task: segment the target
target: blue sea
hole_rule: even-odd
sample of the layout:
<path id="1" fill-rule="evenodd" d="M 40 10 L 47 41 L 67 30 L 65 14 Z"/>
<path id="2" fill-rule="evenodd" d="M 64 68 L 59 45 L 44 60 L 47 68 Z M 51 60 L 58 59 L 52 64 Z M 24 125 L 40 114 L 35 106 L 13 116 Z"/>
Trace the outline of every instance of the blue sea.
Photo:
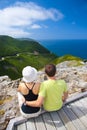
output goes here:
<path id="1" fill-rule="evenodd" d="M 87 59 L 87 39 L 85 40 L 86 39 L 82 40 L 83 39 L 79 40 L 39 40 L 39 43 L 49 50 L 50 51 L 54 53 L 59 56 L 62 56 L 68 54 L 79 57 L 85 59 Z"/>

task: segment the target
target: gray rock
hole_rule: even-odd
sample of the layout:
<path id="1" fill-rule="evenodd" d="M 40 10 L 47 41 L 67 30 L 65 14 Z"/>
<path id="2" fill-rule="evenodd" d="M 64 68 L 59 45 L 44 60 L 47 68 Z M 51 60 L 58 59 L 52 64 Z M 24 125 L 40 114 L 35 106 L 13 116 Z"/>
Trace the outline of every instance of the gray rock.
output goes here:
<path id="1" fill-rule="evenodd" d="M 17 95 L 17 88 L 20 81 L 20 79 L 15 80 L 13 81 L 7 76 L 1 76 L 0 79 L 0 102 L 1 100 L 0 105 L 0 128 L 5 127 L 6 127 L 7 123 L 7 121 L 11 119 L 12 118 L 19 116 L 20 114 L 18 102 Z M 87 62 L 82 65 L 77 67 L 71 66 L 70 66 L 72 63 L 72 61 L 66 61 L 61 63 L 56 66 L 57 68 L 56 78 L 59 79 L 64 79 L 66 81 L 68 88 L 70 94 L 72 94 L 78 91 L 79 93 L 84 87 L 87 91 Z M 37 81 L 44 82 L 42 81 L 47 80 L 47 78 L 44 72 L 44 70 L 40 71 L 38 71 L 38 77 Z M 75 61 L 73 61 L 73 64 L 75 64 Z"/>

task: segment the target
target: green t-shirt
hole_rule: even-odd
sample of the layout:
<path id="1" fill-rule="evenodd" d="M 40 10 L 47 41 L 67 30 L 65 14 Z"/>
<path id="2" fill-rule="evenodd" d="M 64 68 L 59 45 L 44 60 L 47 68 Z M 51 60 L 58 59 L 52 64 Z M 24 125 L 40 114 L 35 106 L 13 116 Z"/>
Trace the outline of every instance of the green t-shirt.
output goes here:
<path id="1" fill-rule="evenodd" d="M 50 111 L 54 111 L 59 110 L 62 106 L 63 102 L 62 101 L 63 92 L 66 92 L 67 90 L 67 85 L 65 81 L 63 80 L 54 80 L 48 79 L 50 80 L 47 80 L 43 82 L 42 83 L 40 88 L 39 95 L 40 96 L 44 97 L 44 101 L 43 106 L 45 110 Z"/>

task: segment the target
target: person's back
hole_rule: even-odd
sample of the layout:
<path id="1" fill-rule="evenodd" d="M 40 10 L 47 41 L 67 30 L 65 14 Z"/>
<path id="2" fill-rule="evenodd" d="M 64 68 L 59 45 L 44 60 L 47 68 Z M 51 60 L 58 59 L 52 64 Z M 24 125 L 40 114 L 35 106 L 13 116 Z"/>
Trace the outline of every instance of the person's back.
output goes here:
<path id="1" fill-rule="evenodd" d="M 67 89 L 66 84 L 64 80 L 54 80 L 56 79 L 52 80 L 54 79 L 50 79 L 45 81 L 41 84 L 39 95 L 39 96 L 43 96 L 44 97 L 44 101 L 43 106 L 45 110 L 50 111 L 54 111 L 59 110 L 62 106 L 63 102 L 62 99 L 63 93 L 67 91 Z"/>
<path id="2" fill-rule="evenodd" d="M 30 101 L 36 100 L 37 99 L 40 86 L 40 84 L 38 83 L 33 82 L 31 83 L 27 83 L 23 82 L 22 84 L 21 82 L 18 88 L 18 92 L 19 90 L 23 96 L 25 99 L 25 100 Z M 22 102 L 21 109 L 22 111 L 27 114 L 38 112 L 40 108 L 38 107 L 32 107 L 28 106 L 23 103 Z"/>
<path id="3" fill-rule="evenodd" d="M 25 104 L 26 99 L 28 101 L 32 101 L 37 99 L 40 86 L 40 83 L 35 82 L 35 81 L 37 77 L 37 70 L 34 68 L 30 66 L 28 66 L 24 68 L 22 72 L 23 78 L 22 80 L 24 81 L 22 83 L 21 81 L 18 87 L 18 94 L 19 98 L 21 97 L 19 93 L 20 92 L 23 98 L 21 98 L 21 101 L 19 100 L 19 104 L 21 102 L 20 109 L 20 113 L 21 112 L 23 116 L 27 117 L 31 117 L 36 116 L 32 114 L 35 114 L 35 112 L 37 116 L 37 112 L 41 111 L 40 110 L 40 107 L 32 107 L 31 105 L 31 107 Z"/>

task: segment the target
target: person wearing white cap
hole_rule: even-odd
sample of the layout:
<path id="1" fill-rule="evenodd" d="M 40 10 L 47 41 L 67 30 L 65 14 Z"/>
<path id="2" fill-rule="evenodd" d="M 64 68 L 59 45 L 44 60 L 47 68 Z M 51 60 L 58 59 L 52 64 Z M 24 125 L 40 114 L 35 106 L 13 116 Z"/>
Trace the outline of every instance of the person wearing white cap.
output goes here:
<path id="1" fill-rule="evenodd" d="M 23 68 L 22 73 L 23 78 L 22 79 L 23 82 L 20 82 L 19 86 L 18 87 L 18 97 L 20 109 L 21 114 L 25 117 L 27 118 L 34 117 L 38 116 L 39 115 L 41 111 L 40 107 L 34 107 L 26 105 L 25 103 L 26 99 L 28 101 L 33 101 L 37 99 L 39 91 L 40 85 L 40 83 L 38 82 L 36 82 L 37 76 L 37 70 L 34 68 L 30 66 L 25 66 L 27 67 Z"/>

